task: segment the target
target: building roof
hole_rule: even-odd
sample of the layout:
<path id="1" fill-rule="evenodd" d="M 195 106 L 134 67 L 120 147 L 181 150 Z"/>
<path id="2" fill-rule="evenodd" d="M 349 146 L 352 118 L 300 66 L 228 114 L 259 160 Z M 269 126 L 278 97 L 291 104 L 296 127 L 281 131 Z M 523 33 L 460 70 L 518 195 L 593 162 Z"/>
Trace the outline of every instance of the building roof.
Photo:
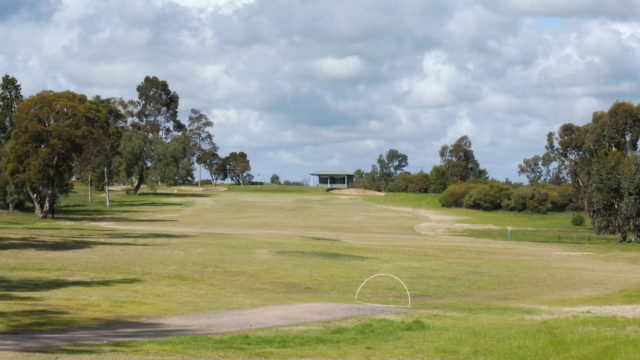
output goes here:
<path id="1" fill-rule="evenodd" d="M 351 172 L 349 172 L 341 170 L 319 170 L 321 171 L 316 171 L 309 174 L 318 176 L 320 175 L 325 176 L 338 175 L 336 176 L 355 175 Z"/>

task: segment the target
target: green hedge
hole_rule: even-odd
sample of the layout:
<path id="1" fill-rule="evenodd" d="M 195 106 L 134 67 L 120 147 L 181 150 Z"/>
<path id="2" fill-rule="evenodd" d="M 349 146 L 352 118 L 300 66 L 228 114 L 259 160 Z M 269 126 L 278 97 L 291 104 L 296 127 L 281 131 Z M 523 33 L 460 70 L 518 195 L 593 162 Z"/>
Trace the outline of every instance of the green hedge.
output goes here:
<path id="1" fill-rule="evenodd" d="M 503 202 L 509 199 L 511 192 L 511 187 L 504 185 L 492 183 L 480 186 L 469 192 L 465 197 L 462 205 L 467 208 L 486 210 L 496 210 L 501 208 Z"/>
<path id="2" fill-rule="evenodd" d="M 533 186 L 529 185 L 513 187 L 495 182 L 490 183 L 459 183 L 448 187 L 438 200 L 445 207 L 461 207 L 486 210 L 493 210 L 502 209 L 510 211 L 528 211 L 536 213 L 545 213 L 549 211 L 556 211 L 575 210 L 580 208 L 580 204 L 576 199 L 575 191 L 570 184 L 559 186 L 544 184 Z"/>
<path id="3" fill-rule="evenodd" d="M 482 185 L 477 183 L 458 183 L 448 187 L 442 194 L 439 199 L 439 202 L 445 207 L 463 207 L 464 203 L 464 200 L 468 193 L 469 193 L 476 188 Z"/>

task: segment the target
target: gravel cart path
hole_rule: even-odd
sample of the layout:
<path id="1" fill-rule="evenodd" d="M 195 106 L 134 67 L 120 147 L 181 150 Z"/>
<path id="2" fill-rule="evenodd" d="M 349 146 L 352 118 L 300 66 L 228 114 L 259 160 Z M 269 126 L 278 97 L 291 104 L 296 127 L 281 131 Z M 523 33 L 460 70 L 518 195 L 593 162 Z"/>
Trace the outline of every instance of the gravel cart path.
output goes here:
<path id="1" fill-rule="evenodd" d="M 407 309 L 354 304 L 330 303 L 301 303 L 283 305 L 267 306 L 208 314 L 158 318 L 144 321 L 123 323 L 116 325 L 88 328 L 80 328 L 62 331 L 23 333 L 0 333 L 0 351 L 25 351 L 45 347 L 63 346 L 131 341 L 163 338 L 173 336 L 200 334 L 220 334 L 252 329 L 295 324 L 356 316 L 407 312 Z"/>

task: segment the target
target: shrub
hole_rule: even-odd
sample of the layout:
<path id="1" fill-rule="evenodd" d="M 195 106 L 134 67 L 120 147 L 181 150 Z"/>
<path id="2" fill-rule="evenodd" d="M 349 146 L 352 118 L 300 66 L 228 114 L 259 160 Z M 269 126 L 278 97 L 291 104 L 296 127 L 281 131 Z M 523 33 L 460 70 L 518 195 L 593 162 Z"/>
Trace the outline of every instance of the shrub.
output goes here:
<path id="1" fill-rule="evenodd" d="M 388 186 L 388 191 L 395 192 L 425 193 L 429 191 L 429 175 L 423 172 L 420 172 L 415 174 L 405 173 L 398 175 L 394 181 Z"/>
<path id="2" fill-rule="evenodd" d="M 575 188 L 570 184 L 565 184 L 563 185 L 554 187 L 557 193 L 557 202 L 552 204 L 554 211 L 561 211 L 570 210 L 575 208 L 579 209 L 583 208 L 579 200 L 578 200 Z"/>
<path id="3" fill-rule="evenodd" d="M 476 188 L 482 185 L 473 183 L 458 183 L 448 187 L 442 194 L 439 198 L 439 202 L 445 207 L 463 207 L 466 195 Z"/>
<path id="4" fill-rule="evenodd" d="M 463 204 L 465 208 L 469 208 L 485 210 L 496 210 L 501 208 L 503 202 L 509 198 L 511 191 L 510 187 L 503 185 L 494 183 L 480 186 L 474 189 L 467 194 L 464 199 Z"/>
<path id="5" fill-rule="evenodd" d="M 585 223 L 585 218 L 583 214 L 579 213 L 573 213 L 571 219 L 571 224 L 575 226 L 583 226 Z"/>
<path id="6" fill-rule="evenodd" d="M 537 213 L 545 213 L 552 209 L 552 204 L 554 196 L 557 197 L 557 195 L 551 193 L 545 188 L 534 186 L 522 186 L 513 190 L 509 199 L 503 202 L 503 206 L 506 210 L 515 211 L 531 211 Z"/>

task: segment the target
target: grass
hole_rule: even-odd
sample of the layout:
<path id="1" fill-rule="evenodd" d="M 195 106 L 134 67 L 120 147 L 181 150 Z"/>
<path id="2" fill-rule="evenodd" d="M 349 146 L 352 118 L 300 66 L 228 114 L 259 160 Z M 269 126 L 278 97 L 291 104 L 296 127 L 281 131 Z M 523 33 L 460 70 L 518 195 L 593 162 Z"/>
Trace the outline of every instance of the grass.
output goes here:
<path id="1" fill-rule="evenodd" d="M 494 225 L 503 229 L 470 229 L 461 228 L 451 232 L 456 235 L 481 239 L 504 240 L 534 242 L 588 244 L 598 244 L 613 243 L 617 241 L 617 237 L 613 235 L 596 235 L 587 216 L 585 226 L 576 226 L 571 224 L 571 212 L 553 212 L 546 214 L 538 214 L 526 212 L 510 212 L 501 210 L 493 211 L 484 211 L 456 208 L 445 208 L 438 202 L 439 194 L 420 194 L 390 193 L 383 197 L 375 197 L 367 198 L 366 201 L 379 205 L 404 207 L 418 209 L 436 210 L 444 214 L 458 217 L 457 223 L 479 225 L 487 224 Z M 507 228 L 512 228 L 511 236 L 508 240 Z"/>
<path id="2" fill-rule="evenodd" d="M 453 315 L 433 314 L 429 317 L 405 316 L 400 319 L 370 319 L 355 323 L 325 324 L 319 329 L 298 329 L 294 328 L 255 332 L 248 334 L 225 336 L 191 336 L 126 344 L 59 349 L 55 354 L 70 354 L 118 356 L 125 358 L 163 358 L 178 353 L 190 358 L 266 358 L 270 359 L 289 358 L 370 358 L 493 359 L 628 359 L 635 358 L 637 349 L 637 337 L 640 333 L 640 322 L 603 317 L 539 320 L 527 320 L 522 317 L 475 315 L 463 318 Z"/>
<path id="3" fill-rule="evenodd" d="M 572 227 L 569 213 L 541 215 L 440 208 L 435 195 L 392 194 L 382 197 L 339 196 L 316 188 L 271 185 L 235 187 L 223 192 L 186 192 L 176 188 L 159 188 L 158 193 L 133 196 L 114 191 L 113 207 L 105 209 L 100 196 L 88 205 L 85 188 L 78 183 L 74 192 L 63 199 L 56 220 L 40 220 L 27 213 L 0 213 L 0 331 L 34 331 L 103 324 L 146 317 L 204 313 L 262 305 L 321 301 L 352 302 L 355 291 L 362 281 L 374 273 L 397 274 L 409 287 L 416 312 L 392 317 L 369 317 L 254 331 L 224 336 L 192 336 L 123 344 L 50 349 L 40 353 L 0 353 L 0 358 L 46 358 L 67 357 L 111 359 L 186 358 L 340 358 L 523 359 L 625 359 L 640 351 L 636 338 L 640 324 L 636 319 L 583 316 L 552 318 L 538 306 L 636 304 L 640 299 L 640 255 L 635 244 L 621 244 L 605 239 L 588 239 L 589 227 Z M 516 227 L 509 242 L 503 229 L 463 229 L 436 236 L 417 233 L 414 227 L 426 220 L 420 213 L 395 210 L 388 206 L 422 209 L 460 217 L 456 222 Z M 402 286 L 376 277 L 362 290 L 367 301 L 392 303 L 405 301 Z"/>

